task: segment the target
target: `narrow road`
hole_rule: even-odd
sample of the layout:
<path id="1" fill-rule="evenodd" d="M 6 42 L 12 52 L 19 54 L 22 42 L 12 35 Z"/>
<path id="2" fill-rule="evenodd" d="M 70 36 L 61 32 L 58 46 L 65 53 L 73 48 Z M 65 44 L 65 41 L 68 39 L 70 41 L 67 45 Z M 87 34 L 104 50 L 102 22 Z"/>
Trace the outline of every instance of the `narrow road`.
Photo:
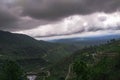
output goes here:
<path id="1" fill-rule="evenodd" d="M 71 63 L 69 66 L 69 67 L 67 75 L 65 79 L 66 80 L 68 80 L 70 76 L 72 65 Z"/>
<path id="2" fill-rule="evenodd" d="M 47 70 L 47 76 L 45 77 L 49 77 L 51 75 L 49 70 L 48 72 Z"/>

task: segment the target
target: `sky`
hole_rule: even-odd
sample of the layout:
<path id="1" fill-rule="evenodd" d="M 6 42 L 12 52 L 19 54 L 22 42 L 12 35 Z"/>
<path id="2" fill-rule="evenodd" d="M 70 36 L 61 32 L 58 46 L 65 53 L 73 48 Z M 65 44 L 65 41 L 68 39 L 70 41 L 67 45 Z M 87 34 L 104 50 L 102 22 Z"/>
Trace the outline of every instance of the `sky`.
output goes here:
<path id="1" fill-rule="evenodd" d="M 78 37 L 97 36 L 115 34 L 120 34 L 120 0 L 0 0 L 0 30 L 10 31 L 11 32 L 15 33 L 26 34 L 37 39 L 42 40 L 67 38 Z"/>

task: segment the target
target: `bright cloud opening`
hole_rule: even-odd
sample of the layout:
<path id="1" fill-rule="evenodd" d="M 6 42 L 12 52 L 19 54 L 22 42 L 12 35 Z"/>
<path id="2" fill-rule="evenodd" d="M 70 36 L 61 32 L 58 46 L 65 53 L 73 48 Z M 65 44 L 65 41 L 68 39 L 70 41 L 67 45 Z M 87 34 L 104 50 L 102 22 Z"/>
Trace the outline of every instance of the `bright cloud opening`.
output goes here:
<path id="1" fill-rule="evenodd" d="M 19 33 L 26 34 L 34 37 L 38 39 L 50 38 L 58 36 L 57 37 L 57 38 L 62 36 L 66 37 L 65 35 L 67 35 L 67 37 L 70 37 L 70 36 L 75 37 L 75 35 L 80 36 L 88 36 L 97 35 L 108 34 L 112 34 L 116 33 L 114 34 L 120 33 L 120 14 L 119 16 L 120 12 L 119 11 L 109 14 L 103 12 L 95 13 L 88 15 L 83 16 L 81 15 L 74 15 L 66 18 L 53 24 L 51 24 L 39 26 L 36 28 L 28 30 L 23 30 L 16 33 Z"/>

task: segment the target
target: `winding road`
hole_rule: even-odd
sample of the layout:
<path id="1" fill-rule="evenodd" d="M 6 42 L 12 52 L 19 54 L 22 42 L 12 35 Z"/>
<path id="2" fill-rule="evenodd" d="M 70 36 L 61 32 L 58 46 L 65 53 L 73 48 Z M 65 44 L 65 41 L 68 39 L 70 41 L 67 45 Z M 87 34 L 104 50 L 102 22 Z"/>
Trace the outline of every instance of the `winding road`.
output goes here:
<path id="1" fill-rule="evenodd" d="M 69 67 L 67 75 L 65 79 L 66 80 L 68 80 L 70 76 L 72 65 L 71 63 L 69 66 Z"/>

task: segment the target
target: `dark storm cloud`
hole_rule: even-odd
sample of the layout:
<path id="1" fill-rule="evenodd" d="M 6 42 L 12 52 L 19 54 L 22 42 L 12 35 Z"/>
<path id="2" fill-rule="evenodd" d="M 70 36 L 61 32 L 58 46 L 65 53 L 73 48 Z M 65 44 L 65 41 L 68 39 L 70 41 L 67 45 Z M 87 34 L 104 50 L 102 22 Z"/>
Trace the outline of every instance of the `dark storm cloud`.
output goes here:
<path id="1" fill-rule="evenodd" d="M 82 14 L 80 15 L 90 14 L 90 13 L 102 11 L 106 12 L 110 13 L 108 12 L 113 12 L 119 9 L 120 7 L 120 0 L 26 0 L 24 3 L 24 15 L 28 15 L 33 17 L 36 18 L 51 19 L 58 19 L 60 18 L 69 16 L 75 14 Z"/>
<path id="2" fill-rule="evenodd" d="M 4 11 L 3 12 L 0 8 L 0 27 L 6 26 L 11 24 L 15 22 L 17 19 L 15 16 L 11 15 Z"/>
<path id="3" fill-rule="evenodd" d="M 5 5 L 1 0 L 0 2 L 0 29 L 11 25 L 15 22 L 17 21 L 17 16 L 15 16 L 11 13 L 7 7 L 6 3 Z"/>
<path id="4" fill-rule="evenodd" d="M 39 20 L 34 19 L 28 16 L 24 16 L 20 13 L 22 13 L 22 6 L 20 5 L 16 2 L 13 2 L 16 0 L 0 0 L 0 30 L 1 30 L 16 31 L 30 29 L 37 27 L 37 26 L 46 24 L 50 22 L 39 19 Z"/>

